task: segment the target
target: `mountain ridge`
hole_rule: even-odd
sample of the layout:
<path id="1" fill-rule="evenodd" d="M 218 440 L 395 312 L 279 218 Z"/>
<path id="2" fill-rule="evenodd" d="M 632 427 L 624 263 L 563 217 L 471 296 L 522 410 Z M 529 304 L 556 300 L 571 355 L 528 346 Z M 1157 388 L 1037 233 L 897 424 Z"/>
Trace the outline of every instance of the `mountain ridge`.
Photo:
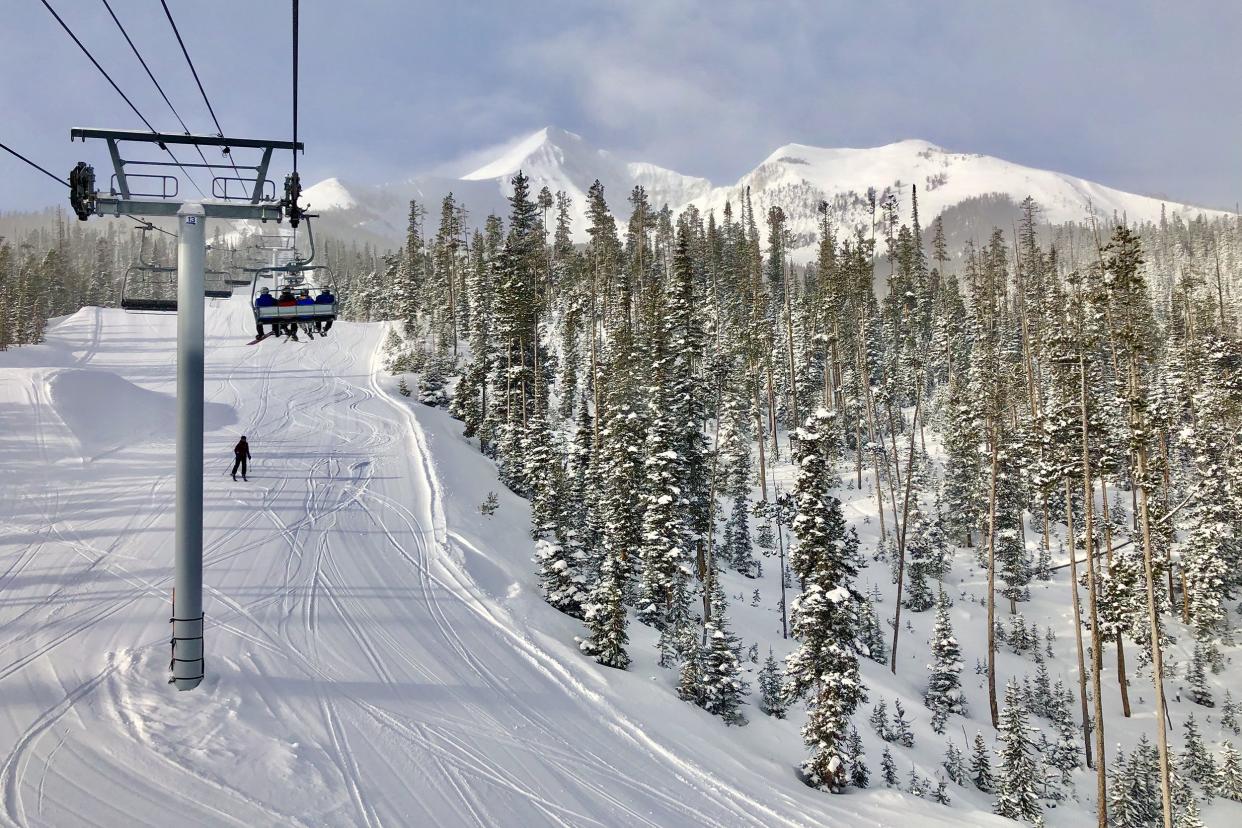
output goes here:
<path id="1" fill-rule="evenodd" d="M 772 205 L 783 208 L 794 241 L 791 252 L 796 261 L 812 257 L 820 203 L 827 202 L 834 224 L 840 228 L 869 227 L 872 220 L 868 190 L 874 188 L 878 200 L 891 191 L 897 198 L 904 221 L 909 217 L 911 186 L 917 187 L 921 223 L 927 228 L 935 217 L 972 198 L 1000 195 L 1016 204 L 1029 195 L 1039 204 L 1043 222 L 1085 221 L 1093 215 L 1102 220 L 1158 221 L 1163 211 L 1166 215 L 1229 215 L 1224 211 L 1124 191 L 1064 173 L 1027 166 L 988 155 L 948 150 L 922 138 L 908 138 L 875 147 L 821 147 L 795 142 L 779 146 L 733 183 L 720 185 L 648 162 L 624 160 L 611 151 L 595 147 L 580 135 L 551 125 L 501 145 L 488 157 L 476 158 L 462 174 L 419 174 L 401 181 L 367 188 L 330 177 L 304 190 L 304 201 L 330 219 L 338 233 L 353 228 L 398 242 L 404 235 L 410 199 L 420 200 L 430 213 L 450 191 L 470 212 L 470 225 L 479 226 L 488 214 L 506 215 L 511 177 L 520 170 L 530 178 L 532 190 L 562 191 L 570 195 L 575 241 L 586 241 L 586 194 L 595 179 L 603 183 L 609 207 L 619 222 L 629 217 L 628 197 L 634 186 L 643 186 L 654 209 L 666 205 L 676 213 L 690 206 L 720 216 L 727 201 L 737 204 L 749 187 L 756 217 L 764 217 Z"/>

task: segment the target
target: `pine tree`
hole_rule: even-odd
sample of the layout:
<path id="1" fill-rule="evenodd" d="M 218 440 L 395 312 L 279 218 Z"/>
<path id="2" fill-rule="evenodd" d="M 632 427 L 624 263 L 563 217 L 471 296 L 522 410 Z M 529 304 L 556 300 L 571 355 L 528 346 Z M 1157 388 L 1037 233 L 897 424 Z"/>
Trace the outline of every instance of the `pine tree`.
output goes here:
<path id="1" fill-rule="evenodd" d="M 703 652 L 695 641 L 693 645 L 684 653 L 678 685 L 678 694 L 681 699 L 701 707 L 705 699 L 704 692 L 704 673 Z"/>
<path id="2" fill-rule="evenodd" d="M 769 654 L 759 675 L 758 682 L 760 693 L 760 710 L 766 714 L 779 719 L 784 718 L 788 708 L 788 704 L 783 694 L 780 667 L 770 648 Z"/>
<path id="3" fill-rule="evenodd" d="M 670 412 L 657 410 L 648 432 L 643 489 L 644 510 L 639 555 L 642 565 L 638 605 L 638 618 L 661 629 L 675 616 L 686 614 L 689 608 L 683 604 L 689 597 L 687 584 L 690 573 L 690 537 L 685 521 L 687 502 L 682 493 L 683 472 L 680 457 L 673 447 L 675 436 Z"/>
<path id="4" fill-rule="evenodd" d="M 942 778 L 938 778 L 936 787 L 931 794 L 931 798 L 938 803 L 947 806 L 951 804 L 951 800 L 945 782 Z"/>
<path id="5" fill-rule="evenodd" d="M 959 785 L 964 785 L 966 781 L 966 769 L 964 759 L 961 753 L 956 747 L 954 743 L 950 741 L 946 746 L 945 758 L 941 764 L 950 780 Z"/>
<path id="6" fill-rule="evenodd" d="M 999 730 L 1001 746 L 999 753 L 1000 761 L 1000 779 L 997 788 L 997 800 L 994 806 L 994 813 L 1013 819 L 1033 820 L 1040 816 L 1041 809 L 1035 784 L 1036 768 L 1032 758 L 1033 748 L 1030 738 L 1031 729 L 1027 719 L 1027 712 L 1021 703 L 1018 685 L 1012 679 L 1006 686 L 1005 706 L 1002 712 Z"/>
<path id="7" fill-rule="evenodd" d="M 840 451 L 835 414 L 820 408 L 807 419 L 805 425 L 797 431 L 797 454 L 795 458 L 798 469 L 794 492 L 797 513 L 792 525 L 798 542 L 791 551 L 791 566 L 797 578 L 805 585 L 821 559 L 828 559 L 832 570 L 840 569 L 841 574 L 852 577 L 855 573 L 852 563 L 856 541 L 847 530 L 839 500 L 830 493 L 836 481 L 833 465 Z"/>
<path id="8" fill-rule="evenodd" d="M 1178 758 L 1177 769 L 1186 779 L 1205 781 L 1215 779 L 1217 771 L 1214 761 L 1202 742 L 1193 714 L 1186 718 L 1185 727 L 1184 748 Z"/>
<path id="9" fill-rule="evenodd" d="M 917 769 L 912 765 L 907 785 L 907 792 L 908 792 L 920 798 L 925 798 L 927 793 L 926 781 L 917 773 Z"/>
<path id="10" fill-rule="evenodd" d="M 1197 801 L 1192 796 L 1183 807 L 1177 810 L 1174 819 L 1174 828 L 1204 828 L 1204 824 L 1201 819 Z"/>
<path id="11" fill-rule="evenodd" d="M 880 664 L 888 664 L 888 646 L 884 631 L 875 609 L 874 600 L 871 596 L 866 596 L 859 609 L 859 634 L 858 638 L 860 653 Z"/>
<path id="12" fill-rule="evenodd" d="M 892 740 L 905 747 L 914 747 L 914 735 L 910 727 L 909 721 L 905 716 L 905 711 L 900 699 L 896 699 L 894 703 L 895 708 L 893 717 Z"/>
<path id="13" fill-rule="evenodd" d="M 1077 742 L 1078 731 L 1069 711 L 1073 700 L 1072 693 L 1064 688 L 1059 679 L 1048 696 L 1047 714 L 1053 725 L 1054 737 L 1049 749 L 1048 763 L 1060 771 L 1062 785 L 1068 785 L 1071 781 L 1071 772 L 1081 767 L 1081 752 Z"/>
<path id="14" fill-rule="evenodd" d="M 1240 735 L 1239 724 L 1237 718 L 1238 708 L 1231 695 L 1231 691 L 1227 689 L 1225 693 L 1224 701 L 1222 707 L 1220 723 L 1222 729 L 1229 730 L 1235 735 Z"/>
<path id="15" fill-rule="evenodd" d="M 898 779 L 895 764 L 889 748 L 885 746 L 882 753 L 881 766 L 882 777 L 887 787 L 896 787 L 898 784 Z"/>
<path id="16" fill-rule="evenodd" d="M 965 705 L 960 683 L 960 674 L 963 666 L 960 647 L 953 633 L 948 611 L 946 596 L 942 588 L 938 596 L 935 623 L 932 634 L 931 649 L 934 662 L 928 666 L 931 671 L 928 688 L 924 696 L 925 705 L 932 711 L 932 728 L 937 733 L 943 733 L 946 720 L 949 714 L 965 714 Z"/>
<path id="17" fill-rule="evenodd" d="M 1231 740 L 1225 740 L 1222 744 L 1222 753 L 1217 777 L 1215 793 L 1219 796 L 1237 802 L 1242 802 L 1242 756 L 1233 746 Z"/>
<path id="18" fill-rule="evenodd" d="M 1031 714 L 1051 718 L 1050 707 L 1053 701 L 1052 690 L 1046 663 L 1040 645 L 1037 640 L 1032 648 L 1036 671 L 1032 689 L 1030 710 Z M 1037 628 L 1032 627 L 1038 636 Z"/>
<path id="19" fill-rule="evenodd" d="M 827 493 L 831 476 L 830 470 L 836 447 L 832 415 L 821 409 L 807 419 L 807 426 L 799 430 L 798 455 L 800 465 L 797 485 L 799 514 L 794 527 L 799 539 L 798 567 L 806 587 L 794 604 L 793 634 L 802 644 L 786 661 L 785 680 L 786 694 L 790 699 L 813 696 L 803 738 L 814 753 L 803 769 L 810 785 L 834 790 L 842 785 L 840 751 L 845 725 L 858 704 L 866 699 L 857 662 L 857 602 L 850 588 L 855 573 L 852 552 L 838 500 Z"/>
<path id="20" fill-rule="evenodd" d="M 939 522 L 929 518 L 915 503 L 910 514 L 906 531 L 906 587 L 904 591 L 903 607 L 915 612 L 921 612 L 933 607 L 935 599 L 927 580 L 942 578 L 947 569 L 946 559 L 947 547 Z"/>
<path id="21" fill-rule="evenodd" d="M 1190 700 L 1201 706 L 1214 707 L 1214 700 L 1208 687 L 1204 662 L 1203 645 L 1197 642 L 1193 651 L 1192 659 L 1187 669 L 1187 680 L 1190 685 Z"/>
<path id="22" fill-rule="evenodd" d="M 870 772 L 865 760 L 865 754 L 862 739 L 856 728 L 851 726 L 846 749 L 849 784 L 860 789 L 866 789 L 869 784 Z"/>
<path id="23" fill-rule="evenodd" d="M 709 588 L 711 617 L 703 624 L 707 640 L 702 657 L 702 707 L 714 715 L 719 715 L 727 724 L 744 724 L 746 720 L 740 710 L 748 688 L 743 676 L 737 653 L 739 639 L 730 631 L 727 618 L 725 595 L 719 581 L 719 572 L 713 572 Z"/>
<path id="24" fill-rule="evenodd" d="M 981 734 L 977 732 L 974 740 L 969 770 L 971 780 L 977 789 L 985 793 L 992 793 L 995 789 L 991 766 L 990 753 Z"/>
<path id="25" fill-rule="evenodd" d="M 583 609 L 589 632 L 588 637 L 580 642 L 581 649 L 601 664 L 620 669 L 628 667 L 630 660 L 625 648 L 628 638 L 626 631 L 627 615 L 624 603 L 624 571 L 621 561 L 614 551 L 606 548 L 597 580 Z"/>
<path id="26" fill-rule="evenodd" d="M 876 734 L 885 741 L 893 741 L 893 736 L 889 724 L 886 701 L 881 699 L 878 704 L 874 706 L 869 721 L 870 725 Z"/>
<path id="27" fill-rule="evenodd" d="M 1118 828 L 1142 828 L 1149 825 L 1155 825 L 1154 816 L 1146 806 L 1145 795 L 1140 785 L 1136 791 L 1137 778 L 1125 755 L 1118 745 L 1117 755 L 1111 764 L 1108 797 L 1109 825 Z"/>

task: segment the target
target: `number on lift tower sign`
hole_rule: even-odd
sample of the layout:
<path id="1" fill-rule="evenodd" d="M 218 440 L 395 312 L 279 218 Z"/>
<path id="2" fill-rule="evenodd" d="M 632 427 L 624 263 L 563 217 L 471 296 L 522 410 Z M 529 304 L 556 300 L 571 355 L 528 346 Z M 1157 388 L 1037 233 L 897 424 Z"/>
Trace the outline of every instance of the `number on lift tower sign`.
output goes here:
<path id="1" fill-rule="evenodd" d="M 197 216 L 187 216 L 185 222 L 188 225 L 197 225 Z"/>

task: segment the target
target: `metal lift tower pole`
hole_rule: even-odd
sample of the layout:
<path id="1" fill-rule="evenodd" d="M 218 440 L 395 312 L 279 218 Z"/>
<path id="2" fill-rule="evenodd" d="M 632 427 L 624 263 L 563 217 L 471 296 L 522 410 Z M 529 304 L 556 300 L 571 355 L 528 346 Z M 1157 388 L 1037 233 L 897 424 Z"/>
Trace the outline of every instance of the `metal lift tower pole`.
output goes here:
<path id="1" fill-rule="evenodd" d="M 204 309 L 205 211 L 201 203 L 187 202 L 178 209 L 177 394 L 176 505 L 175 538 L 175 587 L 173 609 L 172 681 L 179 690 L 188 690 L 198 686 L 205 674 L 202 590 L 204 399 Z"/>
<path id="2" fill-rule="evenodd" d="M 279 222 L 285 216 L 295 228 L 305 214 L 297 207 L 301 191 L 296 175 L 287 176 L 283 201 L 265 195 L 266 175 L 274 149 L 302 150 L 301 143 L 250 139 L 77 128 L 70 131 L 73 139 L 101 139 L 107 142 L 113 167 L 113 184 L 106 192 L 97 190 L 93 167 L 82 161 L 69 173 L 70 201 L 78 218 L 83 221 L 94 215 L 120 215 L 176 218 L 178 224 L 177 367 L 177 412 L 175 562 L 170 680 L 181 691 L 197 688 L 205 676 L 204 617 L 202 594 L 203 548 L 204 342 L 206 222 L 207 218 Z M 137 174 L 127 171 L 127 165 L 156 166 L 148 162 L 126 160 L 120 155 L 120 143 L 183 144 L 261 149 L 263 156 L 256 166 L 229 164 L 233 176 L 213 178 L 213 190 L 221 193 L 219 200 L 180 203 L 167 195 L 167 184 L 161 183 L 159 193 L 135 193 L 130 182 L 155 179 L 166 183 L 169 176 Z M 243 204 L 228 198 L 227 181 L 241 181 L 251 189 Z M 254 179 L 240 179 L 240 170 L 253 171 Z M 209 170 L 224 169 L 224 164 L 204 164 Z"/>

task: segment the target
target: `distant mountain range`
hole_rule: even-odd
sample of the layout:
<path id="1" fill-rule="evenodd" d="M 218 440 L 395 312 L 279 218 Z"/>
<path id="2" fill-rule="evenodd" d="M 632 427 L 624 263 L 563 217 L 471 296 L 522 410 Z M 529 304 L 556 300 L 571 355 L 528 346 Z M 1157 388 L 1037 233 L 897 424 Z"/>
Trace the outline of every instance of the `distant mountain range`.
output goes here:
<path id="1" fill-rule="evenodd" d="M 759 221 L 772 205 L 780 206 L 788 216 L 796 260 L 813 257 L 818 203 L 828 202 L 834 224 L 841 229 L 870 224 L 867 189 L 895 191 L 902 208 L 902 220 L 908 222 L 910 185 L 918 185 L 920 220 L 926 228 L 937 215 L 946 215 L 946 225 L 954 225 L 954 217 L 969 214 L 972 227 L 993 217 L 998 226 L 1009 227 L 1017 204 L 1029 195 L 1040 205 L 1045 222 L 1085 221 L 1093 211 L 1102 220 L 1158 221 L 1163 207 L 1169 215 L 1223 215 L 1219 211 L 1128 193 L 1069 175 L 1027 167 L 984 155 L 948 151 L 923 140 L 906 140 L 874 148 L 823 148 L 797 144 L 781 146 L 734 184 L 721 186 L 648 163 L 621 160 L 613 153 L 593 147 L 579 135 L 550 126 L 499 149 L 494 157 L 462 175 L 421 175 L 380 186 L 361 186 L 333 177 L 305 189 L 304 202 L 321 215 L 320 225 L 327 233 L 390 245 L 404 238 L 410 199 L 419 201 L 429 212 L 430 232 L 434 232 L 439 203 L 449 191 L 469 210 L 471 224 L 479 226 L 490 212 L 506 217 L 512 176 L 521 169 L 531 180 L 534 192 L 543 186 L 572 196 L 575 240 L 586 241 L 586 193 L 595 179 L 602 181 L 609 206 L 619 221 L 629 217 L 628 195 L 635 185 L 643 185 L 654 208 L 667 205 L 677 212 L 689 205 L 721 215 L 727 201 L 737 206 L 747 186 Z M 963 228 L 950 226 L 950 232 L 959 237 Z"/>

